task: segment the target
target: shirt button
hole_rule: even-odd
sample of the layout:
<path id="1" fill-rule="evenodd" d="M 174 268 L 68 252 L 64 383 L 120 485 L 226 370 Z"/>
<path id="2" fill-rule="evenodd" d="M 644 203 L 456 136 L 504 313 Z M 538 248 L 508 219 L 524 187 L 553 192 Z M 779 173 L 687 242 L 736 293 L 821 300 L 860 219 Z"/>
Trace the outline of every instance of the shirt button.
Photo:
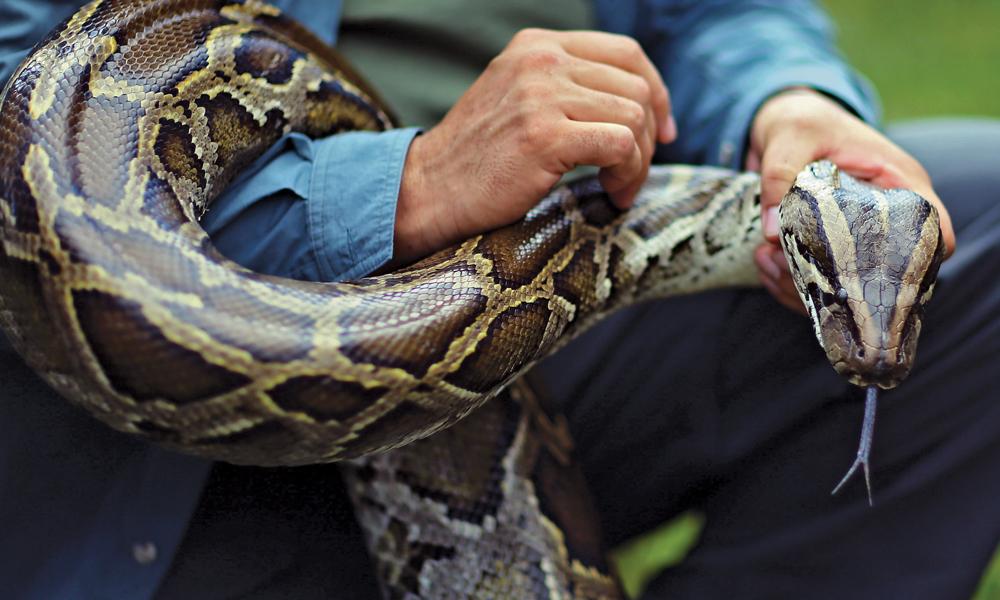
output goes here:
<path id="1" fill-rule="evenodd" d="M 134 560 L 141 565 L 148 565 L 154 562 L 157 557 L 157 548 L 155 544 L 151 542 L 138 542 L 132 545 L 132 552 Z"/>

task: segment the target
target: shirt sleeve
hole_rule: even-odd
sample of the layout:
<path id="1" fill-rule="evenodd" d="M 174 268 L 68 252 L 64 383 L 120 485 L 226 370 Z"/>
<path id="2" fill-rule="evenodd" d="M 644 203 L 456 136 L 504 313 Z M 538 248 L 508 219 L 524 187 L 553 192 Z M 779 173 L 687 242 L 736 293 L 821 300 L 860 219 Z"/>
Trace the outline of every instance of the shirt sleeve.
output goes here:
<path id="1" fill-rule="evenodd" d="M 781 90 L 797 86 L 811 87 L 833 98 L 869 123 L 876 123 L 880 115 L 872 86 L 847 66 L 835 48 L 832 23 L 813 1 L 801 0 L 776 1 L 760 0 L 649 0 L 633 11 L 633 32 L 661 70 L 670 91 L 679 130 L 677 141 L 660 149 L 658 159 L 669 162 L 716 164 L 741 169 L 753 116 L 764 101 Z"/>
<path id="2" fill-rule="evenodd" d="M 404 163 L 409 146 L 419 129 L 407 128 L 380 133 L 351 132 L 314 140 L 296 133 L 285 136 L 246 171 L 215 201 L 201 223 L 222 253 L 239 263 L 260 272 L 314 281 L 348 280 L 368 274 L 387 262 L 392 256 L 396 206 Z"/>
<path id="3" fill-rule="evenodd" d="M 402 129 L 383 133 L 351 132 L 315 140 L 296 133 L 285 136 L 248 169 L 213 204 L 201 223 L 222 253 L 255 271 L 307 280 L 328 281 L 352 279 L 372 272 L 392 257 L 396 205 L 405 157 L 417 129 Z M 5 83 L 32 47 L 56 25 L 77 11 L 83 0 L 41 1 L 11 0 L 0 4 L 0 82 Z M 336 9 L 318 11 L 327 17 L 321 29 L 330 37 L 335 30 Z M 302 8 L 304 3 L 282 2 L 288 8 Z"/>

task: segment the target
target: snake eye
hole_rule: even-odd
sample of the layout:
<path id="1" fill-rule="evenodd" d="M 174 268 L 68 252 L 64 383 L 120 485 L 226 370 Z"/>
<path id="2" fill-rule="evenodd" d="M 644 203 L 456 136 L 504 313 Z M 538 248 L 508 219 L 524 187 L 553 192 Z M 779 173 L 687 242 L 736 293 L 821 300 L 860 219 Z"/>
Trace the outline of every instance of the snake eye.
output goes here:
<path id="1" fill-rule="evenodd" d="M 821 297 L 823 306 L 829 307 L 835 304 L 841 306 L 846 306 L 849 296 L 845 288 L 838 288 L 835 294 L 823 291 Z"/>

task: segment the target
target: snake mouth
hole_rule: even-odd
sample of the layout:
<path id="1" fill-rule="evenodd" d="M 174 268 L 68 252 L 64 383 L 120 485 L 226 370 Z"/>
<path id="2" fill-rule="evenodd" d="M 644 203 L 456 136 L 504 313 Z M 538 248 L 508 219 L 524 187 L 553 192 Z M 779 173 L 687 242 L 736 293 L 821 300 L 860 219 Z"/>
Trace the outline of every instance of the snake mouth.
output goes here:
<path id="1" fill-rule="evenodd" d="M 895 387 L 905 379 L 909 372 L 909 368 L 906 364 L 888 359 L 884 350 L 876 360 L 867 360 L 860 358 L 853 360 L 841 360 L 834 364 L 835 370 L 855 385 L 861 387 L 876 386 L 883 389 L 890 389 Z"/>

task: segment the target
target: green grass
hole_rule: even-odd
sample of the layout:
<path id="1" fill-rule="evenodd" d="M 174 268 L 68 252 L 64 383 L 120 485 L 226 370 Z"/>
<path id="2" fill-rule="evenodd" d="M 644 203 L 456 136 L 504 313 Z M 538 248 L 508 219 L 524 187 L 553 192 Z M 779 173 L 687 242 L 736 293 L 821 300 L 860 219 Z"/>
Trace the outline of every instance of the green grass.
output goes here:
<path id="1" fill-rule="evenodd" d="M 874 83 L 882 99 L 886 122 L 946 115 L 978 115 L 1000 117 L 1000 0 L 826 0 L 824 4 L 837 22 L 841 47 L 850 62 Z M 700 515 L 687 513 L 658 529 L 615 550 L 613 557 L 629 596 L 635 597 L 655 574 L 664 568 L 681 562 L 699 535 L 703 521 Z M 1000 599 L 1000 555 L 999 551 L 984 576 L 974 600 Z"/>
<path id="2" fill-rule="evenodd" d="M 1000 597 L 1000 551 L 998 551 L 993 560 L 992 563 L 985 573 L 978 590 L 973 600 L 995 600 Z"/>
<path id="3" fill-rule="evenodd" d="M 627 595 L 634 598 L 645 588 L 651 578 L 664 568 L 680 563 L 697 540 L 704 522 L 703 516 L 695 512 L 686 512 L 655 530 L 632 540 L 613 551 L 612 560 L 617 568 Z"/>
<path id="4" fill-rule="evenodd" d="M 872 80 L 882 97 L 887 121 L 938 115 L 1000 115 L 1000 0 L 828 0 L 824 3 L 837 23 L 841 47 L 852 64 Z"/>

